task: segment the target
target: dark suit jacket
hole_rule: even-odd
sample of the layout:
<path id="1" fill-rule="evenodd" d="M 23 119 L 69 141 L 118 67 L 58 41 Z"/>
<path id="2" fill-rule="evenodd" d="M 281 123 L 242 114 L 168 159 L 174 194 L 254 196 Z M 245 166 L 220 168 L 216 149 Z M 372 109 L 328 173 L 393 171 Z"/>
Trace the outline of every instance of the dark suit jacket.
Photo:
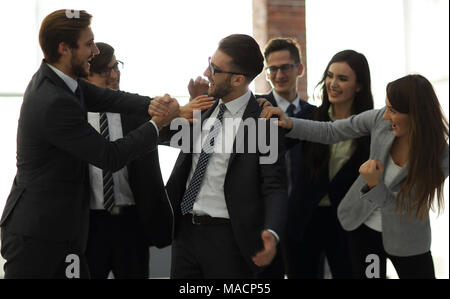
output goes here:
<path id="1" fill-rule="evenodd" d="M 289 197 L 289 204 L 298 197 L 301 190 L 296 182 L 298 182 L 300 175 L 300 166 L 302 147 L 302 142 L 296 139 L 285 138 L 286 144 L 286 148 L 290 154 L 290 172 L 292 188 Z M 316 106 L 310 104 L 304 100 L 300 99 L 299 103 L 301 108 L 299 112 L 293 115 L 293 117 L 298 118 L 309 118 L 316 108 Z M 278 106 L 272 91 L 269 94 L 256 95 L 256 98 L 264 98 L 268 100 L 274 107 Z"/>
<path id="2" fill-rule="evenodd" d="M 156 246 L 160 248 L 170 245 L 172 240 L 173 212 L 168 198 L 165 189 L 160 167 L 159 160 L 158 151 L 154 150 L 133 161 L 127 166 L 128 170 L 129 180 L 130 187 L 133 193 L 139 218 L 149 246 Z M 121 114 L 121 118 L 122 128 L 124 136 L 145 123 L 149 121 L 150 117 L 142 117 L 131 115 Z"/>
<path id="3" fill-rule="evenodd" d="M 275 164 L 269 165 L 260 164 L 259 159 L 262 155 L 257 148 L 257 153 L 251 153 L 247 150 L 243 153 L 233 152 L 230 156 L 224 184 L 224 194 L 229 215 L 235 238 L 244 258 L 255 271 L 261 270 L 250 260 L 254 254 L 263 248 L 261 233 L 263 229 L 273 229 L 282 239 L 282 234 L 285 224 L 286 214 L 287 194 L 285 182 L 286 172 L 284 158 L 284 143 L 282 131 L 278 129 L 279 137 L 279 156 Z M 181 215 L 181 203 L 186 187 L 187 179 L 192 166 L 192 153 L 183 153 L 179 155 L 167 185 L 167 189 L 175 215 L 175 238 L 179 228 Z M 243 121 L 248 118 L 259 119 L 261 109 L 252 95 L 243 115 Z M 218 104 L 217 100 L 212 107 L 202 113 L 202 122 L 209 117 Z M 248 130 L 245 130 L 244 139 L 246 145 L 248 138 Z"/>
<path id="4" fill-rule="evenodd" d="M 114 142 L 107 142 L 87 121 L 87 114 L 85 108 L 94 112 L 105 111 L 146 115 L 150 98 L 97 87 L 82 80 L 78 82 L 84 94 L 84 104 L 79 100 L 58 75 L 43 62 L 26 89 L 19 119 L 17 138 L 17 173 L 0 222 L 1 226 L 10 232 L 47 240 L 62 241 L 71 241 L 80 239 L 80 244 L 84 243 L 87 235 L 89 208 L 89 187 L 88 162 L 102 169 L 118 170 L 145 153 L 156 148 L 157 142 L 157 132 L 152 123 L 146 123 L 123 138 Z"/>
<path id="5" fill-rule="evenodd" d="M 308 158 L 307 152 L 313 143 L 305 141 L 301 142 L 303 150 L 300 156 L 298 176 L 296 182 L 298 189 L 296 196 L 290 203 L 288 226 L 288 233 L 291 238 L 298 241 L 301 239 L 311 219 L 314 215 L 319 203 L 327 193 L 333 208 L 337 213 L 337 207 L 359 175 L 359 168 L 369 157 L 369 150 L 370 140 L 367 136 L 360 139 L 366 145 L 362 146 L 358 145 L 350 159 L 341 168 L 330 182 L 328 161 L 326 161 L 326 165 L 319 174 L 318 181 L 310 182 L 311 175 L 306 164 Z"/>

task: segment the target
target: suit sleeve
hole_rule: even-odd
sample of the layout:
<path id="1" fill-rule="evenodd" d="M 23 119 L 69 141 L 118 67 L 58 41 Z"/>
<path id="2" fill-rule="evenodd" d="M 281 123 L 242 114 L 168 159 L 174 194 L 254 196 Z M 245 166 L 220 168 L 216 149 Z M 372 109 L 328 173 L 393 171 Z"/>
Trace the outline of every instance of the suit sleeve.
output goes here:
<path id="1" fill-rule="evenodd" d="M 293 124 L 293 128 L 285 135 L 290 138 L 297 138 L 301 140 L 326 144 L 332 144 L 351 139 L 359 138 L 363 136 L 370 135 L 372 130 L 377 122 L 382 118 L 385 109 L 379 110 L 369 110 L 357 115 L 354 115 L 346 119 L 338 120 L 331 122 L 326 122 L 316 121 L 294 118 L 292 118 Z"/>
<path id="2" fill-rule="evenodd" d="M 84 81 L 80 81 L 84 96 L 85 103 L 89 112 L 110 112 L 128 114 L 136 114 L 143 117 L 148 116 L 148 108 L 151 98 L 121 91 L 115 91 L 108 88 L 101 88 Z"/>
<path id="3" fill-rule="evenodd" d="M 70 155 L 103 169 L 112 171 L 116 171 L 122 168 L 136 158 L 152 150 L 156 149 L 157 143 L 157 132 L 152 123 L 148 122 L 144 124 L 124 137 L 113 142 L 108 141 L 89 124 L 85 118 L 85 112 L 75 103 L 63 98 L 57 98 L 47 108 L 44 112 L 42 123 L 42 133 L 47 140 L 55 146 L 65 151 Z"/>
<path id="4" fill-rule="evenodd" d="M 273 164 L 261 164 L 260 180 L 262 191 L 262 196 L 264 200 L 265 212 L 265 225 L 264 229 L 269 229 L 275 231 L 280 238 L 283 239 L 285 230 L 287 211 L 287 200 L 288 198 L 286 181 L 287 183 L 285 160 L 285 143 L 283 130 L 279 129 L 277 131 L 278 135 L 278 139 L 276 143 L 278 152 L 278 156 L 276 160 Z"/>

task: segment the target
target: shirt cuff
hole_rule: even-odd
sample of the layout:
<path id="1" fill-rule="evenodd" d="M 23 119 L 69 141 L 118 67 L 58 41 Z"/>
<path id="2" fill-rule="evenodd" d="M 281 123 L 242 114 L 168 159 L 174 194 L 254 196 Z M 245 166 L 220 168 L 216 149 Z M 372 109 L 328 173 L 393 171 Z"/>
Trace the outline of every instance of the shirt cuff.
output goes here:
<path id="1" fill-rule="evenodd" d="M 159 131 L 158 127 L 154 121 L 152 120 L 149 121 L 154 125 L 154 126 L 156 130 L 157 134 L 158 138 L 159 136 Z"/>
<path id="2" fill-rule="evenodd" d="M 270 229 L 267 229 L 267 231 L 273 234 L 276 239 L 277 244 L 278 243 L 280 239 L 279 238 L 278 234 L 274 231 Z"/>

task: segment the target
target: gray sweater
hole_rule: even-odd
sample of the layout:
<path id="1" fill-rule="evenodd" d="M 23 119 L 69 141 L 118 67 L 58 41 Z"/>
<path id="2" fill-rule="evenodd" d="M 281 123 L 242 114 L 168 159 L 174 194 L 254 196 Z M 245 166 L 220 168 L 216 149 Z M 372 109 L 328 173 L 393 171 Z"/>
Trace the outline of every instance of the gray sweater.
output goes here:
<path id="1" fill-rule="evenodd" d="M 367 184 L 360 174 L 338 207 L 338 219 L 345 230 L 350 231 L 354 230 L 364 223 L 377 207 L 381 208 L 382 218 L 382 235 L 384 247 L 387 253 L 396 256 L 411 256 L 425 253 L 430 250 L 431 240 L 431 231 L 429 217 L 425 220 L 417 220 L 407 215 L 405 211 L 396 212 L 396 199 L 394 193 L 399 191 L 408 171 L 407 163 L 394 180 L 389 189 L 384 183 L 384 172 L 379 184 L 370 190 L 367 189 Z M 371 110 L 345 119 L 332 122 L 319 122 L 293 118 L 293 128 L 286 136 L 292 138 L 327 144 L 333 144 L 344 140 L 356 138 L 371 134 L 370 159 L 380 160 L 383 165 L 387 165 L 392 144 L 395 138 L 390 122 L 382 118 L 386 108 L 377 110 Z M 442 157 L 442 168 L 446 178 L 449 173 L 449 149 L 447 144 Z"/>

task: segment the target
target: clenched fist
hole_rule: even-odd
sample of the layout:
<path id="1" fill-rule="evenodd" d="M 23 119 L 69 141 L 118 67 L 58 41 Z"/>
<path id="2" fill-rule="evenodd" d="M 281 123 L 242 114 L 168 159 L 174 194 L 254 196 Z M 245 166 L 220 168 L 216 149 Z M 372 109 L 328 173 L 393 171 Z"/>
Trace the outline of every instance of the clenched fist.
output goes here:
<path id="1" fill-rule="evenodd" d="M 374 187 L 380 183 L 380 178 L 384 170 L 382 165 L 380 161 L 376 160 L 369 160 L 362 164 L 359 170 L 360 173 L 366 181 L 369 188 L 373 188 Z"/>

